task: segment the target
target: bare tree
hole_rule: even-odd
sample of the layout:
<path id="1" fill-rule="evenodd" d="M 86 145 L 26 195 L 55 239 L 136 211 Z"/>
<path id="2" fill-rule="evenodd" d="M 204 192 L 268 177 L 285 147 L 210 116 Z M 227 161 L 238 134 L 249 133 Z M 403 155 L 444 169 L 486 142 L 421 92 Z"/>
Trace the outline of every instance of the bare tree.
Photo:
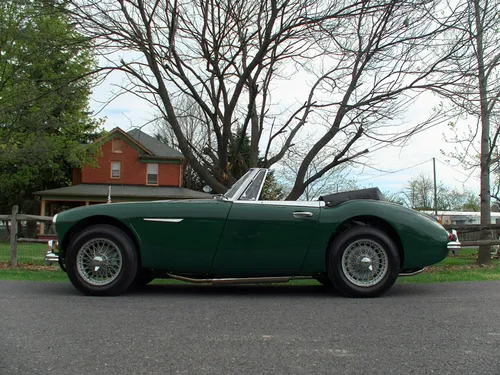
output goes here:
<path id="1" fill-rule="evenodd" d="M 122 89 L 148 101 L 159 110 L 171 127 L 180 149 L 194 170 L 219 194 L 235 181 L 228 158 L 229 145 L 243 142 L 244 137 L 235 140 L 236 128 L 250 136 L 250 155 L 247 168 L 256 166 L 260 156 L 263 166 L 270 167 L 279 162 L 293 149 L 304 132 L 312 132 L 308 151 L 300 164 L 292 189 L 286 199 L 292 200 L 300 197 L 308 186 L 334 168 L 368 153 L 367 143 L 375 144 L 374 149 L 388 142 L 402 142 L 416 132 L 440 120 L 437 116 L 422 124 L 405 128 L 400 126 L 400 117 L 421 91 L 437 86 L 444 87 L 447 83 L 434 79 L 461 40 L 443 49 L 437 37 L 450 26 L 446 20 L 437 21 L 428 16 L 435 11 L 437 0 L 402 1 L 396 0 L 369 1 L 327 0 L 155 0 L 151 1 L 139 0 L 69 0 L 72 15 L 80 31 L 93 38 L 96 48 L 108 62 L 108 69 L 116 69 L 126 73 L 131 82 Z M 179 97 L 190 97 L 199 109 L 197 115 L 207 130 L 206 142 L 201 149 L 190 143 L 181 124 L 182 109 L 176 105 Z M 299 88 L 297 102 L 283 106 L 274 94 L 277 85 L 293 79 Z M 313 173 L 315 159 L 326 149 L 331 153 L 329 159 Z M 117 54 L 124 56 L 118 60 L 111 58 Z M 314 78 L 304 83 L 302 77 Z"/>
<path id="2" fill-rule="evenodd" d="M 209 154 L 213 151 L 209 145 L 214 141 L 209 136 L 210 130 L 206 123 L 200 108 L 191 97 L 187 96 L 178 99 L 176 106 L 177 112 L 177 119 L 186 140 L 195 155 L 202 155 L 198 158 L 202 164 L 205 162 L 204 154 Z M 156 138 L 175 149 L 181 151 L 180 147 L 173 129 L 168 120 L 160 114 L 155 121 L 155 134 Z M 192 167 L 190 163 L 186 163 L 184 169 L 184 186 L 190 189 L 201 190 L 206 184 L 196 171 Z M 210 166 L 205 164 L 204 167 L 209 170 Z"/>
<path id="3" fill-rule="evenodd" d="M 420 174 L 409 180 L 401 193 L 404 198 L 404 204 L 413 209 L 430 211 L 434 209 L 434 185 L 432 179 L 424 174 Z M 436 197 L 437 195 L 437 209 L 443 211 L 474 211 L 480 206 L 476 195 L 470 190 L 464 188 L 460 189 L 446 187 L 443 182 L 439 182 L 437 185 Z"/>
<path id="4" fill-rule="evenodd" d="M 424 210 L 432 210 L 434 206 L 433 202 L 434 198 L 433 190 L 433 184 L 432 180 L 423 174 L 420 175 L 409 180 L 406 186 L 403 191 L 408 206 L 413 209 Z"/>
<path id="5" fill-rule="evenodd" d="M 436 88 L 437 92 L 451 101 L 458 113 L 455 115 L 466 115 L 469 121 L 474 121 L 475 125 L 469 127 L 469 131 L 465 138 L 456 137 L 452 140 L 458 145 L 458 149 L 453 155 L 462 163 L 471 167 L 475 167 L 479 164 L 480 172 L 481 224 L 491 224 L 491 205 L 490 174 L 492 165 L 497 166 L 500 159 L 497 151 L 500 132 L 500 112 L 498 104 L 500 97 L 500 53 L 498 49 L 500 42 L 499 26 L 500 22 L 500 2 L 496 0 L 463 0 L 449 4 L 447 8 L 456 14 L 462 14 L 451 30 L 451 38 L 463 37 L 466 42 L 463 47 L 455 52 L 450 60 L 452 69 L 445 71 L 444 79 L 456 82 L 453 86 Z M 485 264 L 490 262 L 490 246 L 479 246 L 478 264 Z M 481 239 L 488 239 L 491 231 L 482 231 Z"/>
<path id="6" fill-rule="evenodd" d="M 356 179 L 350 175 L 350 163 L 345 163 L 330 169 L 320 178 L 313 181 L 306 186 L 302 194 L 298 199 L 308 201 L 317 199 L 322 195 L 358 189 Z M 289 192 L 294 185 L 300 164 L 308 150 L 306 144 L 295 148 L 281 161 L 277 174 Z M 313 161 L 307 171 L 306 178 L 309 178 L 323 168 L 331 157 L 331 153 L 326 147 Z"/>

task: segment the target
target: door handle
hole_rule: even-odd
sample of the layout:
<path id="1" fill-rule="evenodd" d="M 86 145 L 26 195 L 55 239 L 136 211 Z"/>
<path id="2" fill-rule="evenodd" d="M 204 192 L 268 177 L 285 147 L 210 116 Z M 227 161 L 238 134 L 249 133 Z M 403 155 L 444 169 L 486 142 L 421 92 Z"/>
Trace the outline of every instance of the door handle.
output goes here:
<path id="1" fill-rule="evenodd" d="M 313 215 L 313 213 L 311 212 L 295 211 L 297 212 L 293 212 L 293 216 L 296 218 L 312 217 Z"/>

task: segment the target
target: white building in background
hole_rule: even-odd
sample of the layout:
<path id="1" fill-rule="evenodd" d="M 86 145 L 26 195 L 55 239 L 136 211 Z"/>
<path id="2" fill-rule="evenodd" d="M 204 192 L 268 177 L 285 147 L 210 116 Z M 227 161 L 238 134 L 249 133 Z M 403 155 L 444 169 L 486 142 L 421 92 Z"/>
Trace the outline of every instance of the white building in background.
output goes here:
<path id="1" fill-rule="evenodd" d="M 480 212 L 473 212 L 451 211 L 438 211 L 438 218 L 442 224 L 455 224 L 459 225 L 476 224 L 480 224 Z M 500 223 L 500 212 L 491 212 L 491 223 L 493 224 Z M 423 211 L 428 214 L 435 215 L 434 211 Z"/>

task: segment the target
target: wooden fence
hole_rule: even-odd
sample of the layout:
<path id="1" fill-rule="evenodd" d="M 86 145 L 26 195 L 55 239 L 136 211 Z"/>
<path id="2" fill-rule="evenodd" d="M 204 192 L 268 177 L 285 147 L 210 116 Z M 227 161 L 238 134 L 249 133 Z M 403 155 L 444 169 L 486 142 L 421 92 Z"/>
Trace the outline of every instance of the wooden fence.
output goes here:
<path id="1" fill-rule="evenodd" d="M 18 223 L 22 221 L 33 221 L 45 223 L 52 223 L 52 217 L 44 216 L 32 215 L 18 214 L 18 205 L 13 206 L 11 215 L 0 215 L 0 221 L 10 222 L 10 258 L 10 268 L 17 268 L 17 258 L 18 253 L 17 250 L 17 246 L 18 242 L 28 242 L 43 243 L 47 243 L 47 239 L 31 238 L 18 238 Z"/>
<path id="2" fill-rule="evenodd" d="M 447 230 L 456 229 L 462 247 L 474 246 L 487 245 L 487 246 L 500 245 L 500 241 L 499 237 L 500 231 L 500 224 L 491 224 L 487 225 L 475 224 L 445 224 L 443 225 Z M 486 230 L 490 231 L 487 234 L 488 239 L 481 239 L 480 235 L 482 230 Z M 472 233 L 475 236 L 471 236 Z"/>

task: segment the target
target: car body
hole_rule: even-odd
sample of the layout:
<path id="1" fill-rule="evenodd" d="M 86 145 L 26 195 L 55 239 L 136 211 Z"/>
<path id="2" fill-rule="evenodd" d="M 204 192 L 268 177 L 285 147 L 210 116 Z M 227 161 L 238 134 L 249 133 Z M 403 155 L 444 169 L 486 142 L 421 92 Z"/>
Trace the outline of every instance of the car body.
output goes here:
<path id="1" fill-rule="evenodd" d="M 58 262 L 67 273 L 74 286 L 84 294 L 97 295 L 118 295 L 137 285 L 145 284 L 155 278 L 173 278 L 198 283 L 251 283 L 287 281 L 298 278 L 313 278 L 350 296 L 369 297 L 378 296 L 390 288 L 398 276 L 415 274 L 445 258 L 448 253 L 449 234 L 438 221 L 418 212 L 384 200 L 377 188 L 322 196 L 318 201 L 264 201 L 259 199 L 268 169 L 252 168 L 225 193 L 209 199 L 116 203 L 74 208 L 60 213 L 53 218 L 58 238 L 54 250 L 47 253 L 46 262 Z"/>

